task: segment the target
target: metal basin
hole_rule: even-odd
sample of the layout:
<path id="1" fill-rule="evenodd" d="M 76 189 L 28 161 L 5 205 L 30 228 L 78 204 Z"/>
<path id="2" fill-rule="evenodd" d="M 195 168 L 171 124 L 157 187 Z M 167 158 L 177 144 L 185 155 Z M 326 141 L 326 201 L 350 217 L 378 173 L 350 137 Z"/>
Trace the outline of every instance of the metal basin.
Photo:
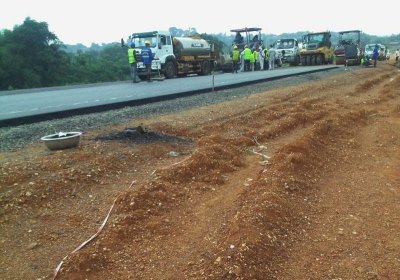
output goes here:
<path id="1" fill-rule="evenodd" d="M 49 135 L 42 137 L 41 138 L 41 139 L 49 150 L 58 150 L 72 148 L 78 146 L 82 132 L 60 132 L 58 133 Z"/>

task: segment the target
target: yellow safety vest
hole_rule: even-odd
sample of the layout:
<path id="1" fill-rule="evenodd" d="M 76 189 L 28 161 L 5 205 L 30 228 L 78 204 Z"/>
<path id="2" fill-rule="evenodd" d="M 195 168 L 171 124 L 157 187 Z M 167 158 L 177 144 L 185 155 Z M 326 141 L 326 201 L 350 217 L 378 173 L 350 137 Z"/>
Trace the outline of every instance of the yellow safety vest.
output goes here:
<path id="1" fill-rule="evenodd" d="M 128 51 L 128 60 L 130 64 L 132 64 L 136 62 L 135 57 L 135 52 L 134 54 L 135 50 L 133 48 L 129 48 Z"/>
<path id="2" fill-rule="evenodd" d="M 239 59 L 240 54 L 238 50 L 236 49 L 235 48 L 232 52 L 232 60 L 234 61 L 238 61 Z"/>
<path id="3" fill-rule="evenodd" d="M 245 48 L 243 52 L 244 59 L 246 60 L 250 60 L 251 55 L 252 53 L 250 49 L 249 48 Z"/>
<path id="4" fill-rule="evenodd" d="M 255 56 L 254 52 L 250 54 L 250 62 L 253 63 L 255 62 Z"/>

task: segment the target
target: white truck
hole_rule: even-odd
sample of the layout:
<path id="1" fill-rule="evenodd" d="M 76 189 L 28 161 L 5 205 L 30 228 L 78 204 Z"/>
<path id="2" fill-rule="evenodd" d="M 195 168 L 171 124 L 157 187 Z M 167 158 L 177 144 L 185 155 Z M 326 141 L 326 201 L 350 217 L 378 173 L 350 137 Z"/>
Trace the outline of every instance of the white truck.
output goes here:
<path id="1" fill-rule="evenodd" d="M 300 62 L 300 50 L 298 40 L 293 38 L 289 38 L 287 39 L 279 39 L 275 42 L 274 47 L 277 53 L 277 57 L 281 57 L 282 62 L 290 63 L 292 65 L 298 65 Z"/>
<path id="2" fill-rule="evenodd" d="M 212 44 L 201 38 L 197 37 L 173 37 L 168 31 L 152 31 L 150 32 L 134 33 L 130 36 L 132 44 L 134 43 L 138 61 L 137 65 L 138 75 L 143 81 L 146 77 L 146 71 L 145 67 L 141 61 L 141 50 L 144 48 L 146 40 L 150 42 L 150 47 L 153 53 L 154 57 L 152 64 L 152 72 L 162 74 L 169 79 L 190 74 L 208 75 L 213 68 L 218 57 Z M 122 46 L 125 44 L 123 39 L 121 39 Z"/>

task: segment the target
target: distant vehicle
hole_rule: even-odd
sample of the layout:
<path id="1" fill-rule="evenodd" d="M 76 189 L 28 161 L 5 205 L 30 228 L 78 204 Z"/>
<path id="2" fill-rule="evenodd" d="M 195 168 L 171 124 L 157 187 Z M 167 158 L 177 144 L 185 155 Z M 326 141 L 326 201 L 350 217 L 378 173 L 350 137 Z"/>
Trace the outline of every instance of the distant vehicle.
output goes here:
<path id="1" fill-rule="evenodd" d="M 335 47 L 334 52 L 335 60 L 335 64 L 340 65 L 346 64 L 347 65 L 360 65 L 361 61 L 362 53 L 360 37 L 361 37 L 361 30 L 350 30 L 348 31 L 343 31 L 339 32 L 339 41 L 337 46 Z"/>
<path id="2" fill-rule="evenodd" d="M 297 39 L 289 38 L 287 39 L 278 39 L 274 44 L 274 49 L 276 50 L 277 54 L 277 55 L 281 57 L 283 63 L 289 63 L 292 65 L 298 65 L 300 62 L 300 51 L 299 44 Z"/>
<path id="3" fill-rule="evenodd" d="M 365 45 L 364 52 L 364 56 L 367 58 L 372 59 L 373 55 L 373 51 L 375 47 L 375 45 L 378 45 L 379 51 L 378 60 L 380 60 L 381 61 L 386 59 L 386 48 L 384 45 L 380 44 L 372 43 L 374 44 L 369 44 Z"/>
<path id="4" fill-rule="evenodd" d="M 300 58 L 302 66 L 309 65 L 320 65 L 330 63 L 332 63 L 333 59 L 333 51 L 332 44 L 330 39 L 332 34 L 328 31 L 325 32 L 309 33 L 303 36 L 303 47 L 300 51 Z"/>
<path id="5" fill-rule="evenodd" d="M 141 51 L 144 47 L 146 41 L 150 42 L 150 47 L 154 56 L 151 68 L 153 72 L 162 74 L 169 79 L 178 76 L 184 76 L 190 74 L 208 75 L 213 68 L 220 53 L 214 50 L 214 46 L 205 40 L 199 37 L 173 37 L 168 31 L 151 31 L 149 32 L 134 33 L 131 35 L 132 41 L 135 45 L 135 50 L 138 57 L 137 69 L 139 78 L 143 80 L 146 79 L 146 69 L 141 60 Z M 125 45 L 124 40 L 120 39 L 123 47 Z"/>

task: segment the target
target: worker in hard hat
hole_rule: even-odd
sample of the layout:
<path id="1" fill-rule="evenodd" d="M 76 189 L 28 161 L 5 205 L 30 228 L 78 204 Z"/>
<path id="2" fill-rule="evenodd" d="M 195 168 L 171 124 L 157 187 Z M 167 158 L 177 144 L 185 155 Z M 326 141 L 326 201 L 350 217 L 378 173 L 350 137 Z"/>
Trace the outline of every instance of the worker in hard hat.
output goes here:
<path id="1" fill-rule="evenodd" d="M 135 49 L 135 44 L 132 42 L 131 42 L 128 49 L 128 61 L 130 65 L 131 71 L 131 75 L 133 83 L 135 83 L 139 82 L 137 76 L 137 61 Z"/>
<path id="2" fill-rule="evenodd" d="M 233 47 L 232 55 L 231 53 L 232 63 L 232 73 L 238 73 L 238 69 L 239 63 L 240 53 L 237 46 L 235 44 Z"/>
<path id="3" fill-rule="evenodd" d="M 147 81 L 150 82 L 151 82 L 151 66 L 153 58 L 153 54 L 150 47 L 150 41 L 146 40 L 145 42 L 145 46 L 142 50 L 141 53 L 142 61 L 146 68 L 147 76 Z"/>
<path id="4" fill-rule="evenodd" d="M 250 71 L 250 63 L 252 52 L 250 48 L 246 45 L 245 46 L 243 52 L 244 65 L 244 69 L 245 73 L 246 71 Z"/>

